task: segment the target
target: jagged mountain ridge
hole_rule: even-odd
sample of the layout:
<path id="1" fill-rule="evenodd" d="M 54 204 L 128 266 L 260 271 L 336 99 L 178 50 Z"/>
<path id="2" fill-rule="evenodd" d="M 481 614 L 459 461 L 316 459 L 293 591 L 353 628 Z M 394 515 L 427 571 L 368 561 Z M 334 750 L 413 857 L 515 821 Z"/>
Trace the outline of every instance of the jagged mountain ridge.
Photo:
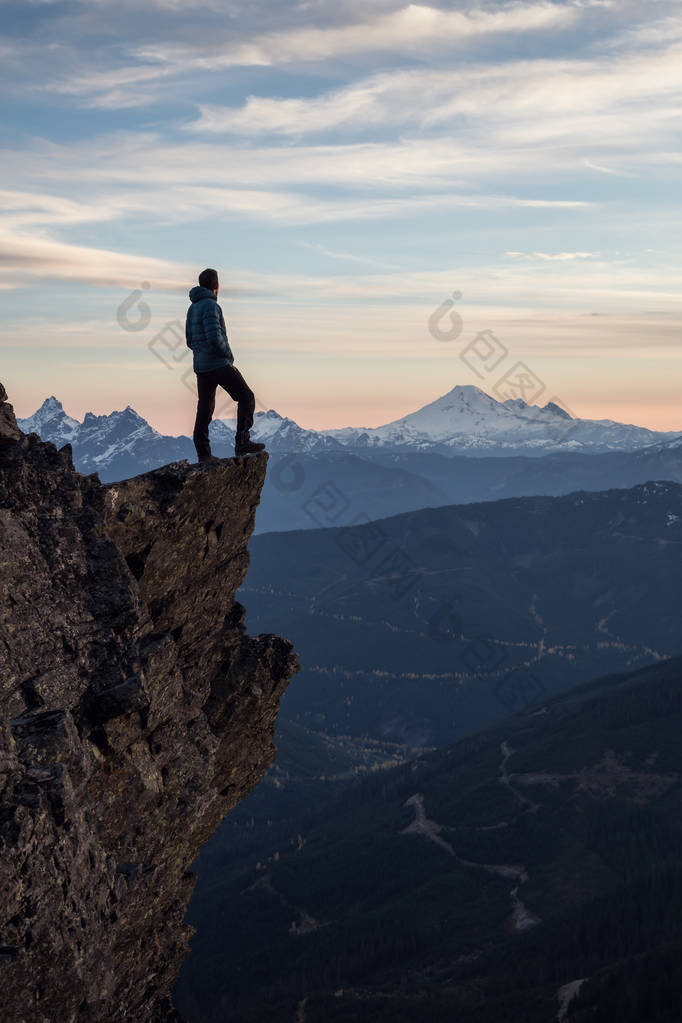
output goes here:
<path id="1" fill-rule="evenodd" d="M 68 443 L 72 445 L 74 460 L 79 470 L 85 473 L 98 472 L 103 480 L 112 481 L 176 460 L 196 458 L 194 446 L 190 437 L 161 435 L 130 407 L 104 415 L 85 414 L 82 424 L 66 414 L 61 403 L 52 395 L 30 418 L 17 420 L 24 433 L 35 433 L 58 446 Z M 294 421 L 271 411 L 256 413 L 253 437 L 266 442 L 270 453 L 286 452 L 313 453 L 344 450 L 342 445 L 331 437 L 301 428 Z M 210 432 L 214 453 L 222 457 L 233 455 L 236 421 L 216 419 L 211 423 Z"/>
<path id="2" fill-rule="evenodd" d="M 75 464 L 78 470 L 85 474 L 97 472 L 104 481 L 126 478 L 174 461 L 197 458 L 190 438 L 164 436 L 159 433 L 130 407 L 104 415 L 85 414 L 82 423 L 66 414 L 61 403 L 51 395 L 31 417 L 17 420 L 19 427 L 26 434 L 35 433 L 43 440 L 60 447 L 67 443 L 71 445 Z"/>
<path id="3" fill-rule="evenodd" d="M 677 438 L 633 450 L 610 450 L 600 454 L 565 451 L 543 455 L 529 433 L 524 454 L 514 454 L 511 447 L 497 457 L 492 450 L 459 454 L 437 442 L 416 440 L 397 448 L 383 442 L 354 447 L 324 433 L 306 430 L 272 410 L 256 414 L 255 436 L 266 442 L 271 458 L 255 532 L 347 525 L 360 520 L 377 519 L 422 508 L 534 495 L 559 495 L 582 489 L 626 488 L 655 478 L 682 482 L 682 446 Z M 129 407 L 108 416 L 87 415 L 82 425 L 67 415 L 59 402 L 51 397 L 33 417 L 21 421 L 23 428 L 57 444 L 72 443 L 75 466 L 84 473 L 97 472 L 105 483 L 129 477 L 174 460 L 197 458 L 190 438 L 161 436 Z M 489 423 L 497 429 L 511 417 L 516 429 L 537 430 L 536 412 L 560 429 L 577 426 L 562 410 L 550 406 L 521 416 L 517 403 L 499 403 L 477 391 L 475 404 L 490 412 Z M 210 426 L 214 453 L 222 457 L 232 456 L 235 423 L 218 419 Z M 619 445 L 650 442 L 650 432 L 616 425 Z M 443 417 L 445 406 L 466 396 L 467 388 L 457 388 L 436 403 Z M 331 506 L 325 515 L 316 506 L 327 503 Z M 465 439 L 477 444 L 476 433 Z M 467 428 L 477 429 L 473 419 Z"/>
<path id="4" fill-rule="evenodd" d="M 290 418 L 281 416 L 273 409 L 263 412 L 255 412 L 253 434 L 254 439 L 265 443 L 269 451 L 276 454 L 317 454 L 329 452 L 341 452 L 344 446 L 327 433 L 303 428 Z M 212 423 L 210 428 L 212 444 L 233 447 L 236 428 L 236 420 L 223 420 L 219 419 Z"/>
<path id="5" fill-rule="evenodd" d="M 67 415 L 64 410 L 61 402 L 56 397 L 52 396 L 47 398 L 36 412 L 28 418 L 18 420 L 19 428 L 26 434 L 35 433 L 45 441 L 49 441 L 60 447 L 67 443 L 73 443 L 79 432 L 82 424 L 76 419 Z"/>
<path id="6" fill-rule="evenodd" d="M 253 437 L 266 443 L 272 453 L 307 454 L 338 451 L 343 448 L 441 452 L 446 455 L 544 454 L 559 451 L 591 453 L 628 451 L 673 440 L 679 435 L 609 421 L 579 420 L 551 402 L 541 409 L 518 399 L 500 402 L 474 386 L 459 386 L 425 407 L 386 426 L 369 429 L 348 427 L 340 430 L 317 431 L 302 428 L 273 410 L 255 413 Z M 189 437 L 162 437 L 130 408 L 97 418 L 88 412 L 82 425 L 66 414 L 56 397 L 49 397 L 34 415 L 18 423 L 25 432 L 36 432 L 45 440 L 73 445 L 76 458 L 85 471 L 106 471 L 115 457 L 139 448 L 141 457 L 146 457 L 146 447 L 152 444 L 179 457 L 187 457 Z M 214 445 L 232 447 L 236 420 L 217 419 L 211 428 Z"/>
<path id="7" fill-rule="evenodd" d="M 198 851 L 231 808 L 256 785 L 275 756 L 272 741 L 279 700 L 296 666 L 290 643 L 273 636 L 246 636 L 243 609 L 233 598 L 249 566 L 248 543 L 268 459 L 264 455 L 199 469 L 178 463 L 109 488 L 74 471 L 69 451 L 22 434 L 0 387 L 0 586 L 4 595 L 0 623 L 0 891 L 0 969 L 5 1023 L 179 1023 L 169 996 L 191 932 L 182 922 L 195 879 L 188 870 Z"/>

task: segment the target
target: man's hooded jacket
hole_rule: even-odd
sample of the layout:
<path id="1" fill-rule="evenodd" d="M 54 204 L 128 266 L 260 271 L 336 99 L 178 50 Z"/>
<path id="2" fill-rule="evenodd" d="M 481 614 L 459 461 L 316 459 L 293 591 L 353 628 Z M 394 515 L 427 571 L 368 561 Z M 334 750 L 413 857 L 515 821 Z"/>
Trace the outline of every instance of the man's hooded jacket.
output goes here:
<path id="1" fill-rule="evenodd" d="M 216 296 L 211 290 L 202 286 L 194 286 L 188 294 L 192 305 L 188 308 L 186 323 L 186 344 L 193 352 L 194 371 L 199 373 L 214 370 L 233 364 L 234 360 L 229 344 L 224 318 Z"/>

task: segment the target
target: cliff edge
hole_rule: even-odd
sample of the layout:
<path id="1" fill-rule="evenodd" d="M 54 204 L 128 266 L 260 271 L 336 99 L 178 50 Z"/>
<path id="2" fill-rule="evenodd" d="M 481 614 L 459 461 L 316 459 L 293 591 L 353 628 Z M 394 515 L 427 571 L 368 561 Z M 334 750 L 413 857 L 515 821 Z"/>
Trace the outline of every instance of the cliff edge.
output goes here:
<path id="1" fill-rule="evenodd" d="M 0 977 L 4 1023 L 115 1023 L 168 1023 L 179 1019 L 168 999 L 192 931 L 181 923 L 195 880 L 188 867 L 221 820 L 258 782 L 274 758 L 273 733 L 281 695 L 297 666 L 290 643 L 275 636 L 245 636 L 243 609 L 233 598 L 248 568 L 248 544 L 267 464 L 266 454 L 200 467 L 177 463 L 110 487 L 74 471 L 70 451 L 22 434 L 0 384 Z"/>

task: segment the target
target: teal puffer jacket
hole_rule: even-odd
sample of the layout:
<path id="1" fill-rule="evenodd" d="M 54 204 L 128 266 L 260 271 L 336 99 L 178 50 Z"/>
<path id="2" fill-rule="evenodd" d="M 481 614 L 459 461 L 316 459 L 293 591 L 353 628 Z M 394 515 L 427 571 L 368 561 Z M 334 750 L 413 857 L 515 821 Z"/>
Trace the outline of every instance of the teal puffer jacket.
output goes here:
<path id="1" fill-rule="evenodd" d="M 213 292 L 203 286 L 194 286 L 188 294 L 192 305 L 188 308 L 186 323 L 186 344 L 193 352 L 194 372 L 206 372 L 233 364 L 234 360 L 229 344 L 222 311 Z"/>

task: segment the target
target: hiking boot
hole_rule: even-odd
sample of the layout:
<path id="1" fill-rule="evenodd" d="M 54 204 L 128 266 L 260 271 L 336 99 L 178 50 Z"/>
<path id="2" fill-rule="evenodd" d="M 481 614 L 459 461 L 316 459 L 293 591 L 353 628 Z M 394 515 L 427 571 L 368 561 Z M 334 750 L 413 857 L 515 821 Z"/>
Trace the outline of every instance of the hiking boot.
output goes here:
<path id="1" fill-rule="evenodd" d="M 209 464 L 221 462 L 220 458 L 211 454 L 199 456 L 198 460 L 199 464 Z"/>
<path id="2" fill-rule="evenodd" d="M 237 433 L 235 440 L 235 454 L 237 457 L 249 454 L 254 454 L 265 450 L 265 443 L 251 442 L 248 431 Z"/>

